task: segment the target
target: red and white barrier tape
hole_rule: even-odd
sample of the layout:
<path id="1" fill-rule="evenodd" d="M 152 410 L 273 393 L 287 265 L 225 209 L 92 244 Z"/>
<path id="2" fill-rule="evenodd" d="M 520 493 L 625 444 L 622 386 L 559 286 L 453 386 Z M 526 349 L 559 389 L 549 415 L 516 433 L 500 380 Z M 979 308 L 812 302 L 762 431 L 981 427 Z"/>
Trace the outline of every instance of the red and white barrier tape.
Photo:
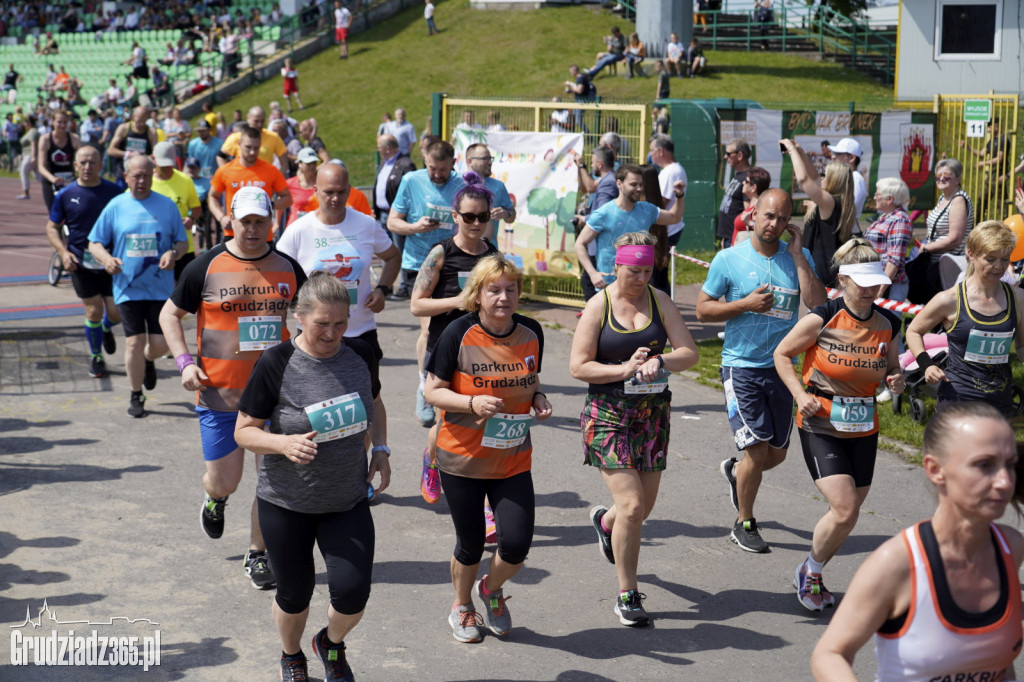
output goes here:
<path id="1" fill-rule="evenodd" d="M 920 312 L 924 307 L 922 304 L 915 304 L 907 301 L 901 302 L 880 298 L 874 301 L 876 305 L 890 311 L 910 314 L 914 315 Z M 705 268 L 710 268 L 710 263 L 701 260 L 690 256 L 673 251 L 672 255 L 683 260 L 697 264 Z M 830 298 L 834 298 L 841 293 L 839 290 L 827 288 L 827 293 Z"/>

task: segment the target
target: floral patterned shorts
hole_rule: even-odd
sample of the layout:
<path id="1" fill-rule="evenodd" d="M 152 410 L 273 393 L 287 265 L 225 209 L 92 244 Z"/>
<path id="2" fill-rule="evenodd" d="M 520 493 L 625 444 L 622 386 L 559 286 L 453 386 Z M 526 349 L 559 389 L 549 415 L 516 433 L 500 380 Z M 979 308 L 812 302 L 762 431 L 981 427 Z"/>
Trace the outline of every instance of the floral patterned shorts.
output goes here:
<path id="1" fill-rule="evenodd" d="M 670 393 L 666 392 L 660 394 L 623 398 L 600 394 L 588 394 L 580 419 L 584 452 L 584 464 L 609 469 L 634 469 L 640 471 L 664 471 L 666 467 L 670 425 Z"/>

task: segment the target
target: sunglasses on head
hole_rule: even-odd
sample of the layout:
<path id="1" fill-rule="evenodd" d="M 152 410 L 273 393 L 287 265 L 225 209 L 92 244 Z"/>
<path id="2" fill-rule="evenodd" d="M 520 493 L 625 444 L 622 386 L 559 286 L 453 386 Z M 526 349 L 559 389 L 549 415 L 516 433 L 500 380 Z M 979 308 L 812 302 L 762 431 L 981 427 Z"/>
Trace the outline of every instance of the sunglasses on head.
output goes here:
<path id="1" fill-rule="evenodd" d="M 479 222 L 480 223 L 486 223 L 491 220 L 491 216 L 490 212 L 472 213 L 465 213 L 459 212 L 458 214 L 464 222 L 469 223 Z"/>

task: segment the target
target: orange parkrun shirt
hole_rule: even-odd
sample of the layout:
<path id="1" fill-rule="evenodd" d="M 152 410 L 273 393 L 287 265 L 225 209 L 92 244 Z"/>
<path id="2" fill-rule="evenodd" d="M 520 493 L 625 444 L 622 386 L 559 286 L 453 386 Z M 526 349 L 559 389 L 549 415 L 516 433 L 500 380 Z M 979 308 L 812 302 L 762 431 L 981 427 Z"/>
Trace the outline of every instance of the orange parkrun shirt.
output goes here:
<path id="1" fill-rule="evenodd" d="M 528 471 L 532 465 L 531 410 L 534 395 L 538 389 L 543 347 L 543 333 L 537 321 L 515 314 L 513 328 L 506 336 L 494 336 L 484 329 L 477 314 L 467 314 L 449 325 L 441 335 L 426 369 L 443 381 L 449 382 L 451 390 L 464 396 L 488 395 L 502 399 L 504 404 L 499 414 L 487 420 L 466 412 L 444 412 L 437 436 L 437 463 L 442 471 L 457 476 L 482 479 L 503 479 Z"/>
<path id="2" fill-rule="evenodd" d="M 306 279 L 301 266 L 291 258 L 272 250 L 260 258 L 244 259 L 231 254 L 223 243 L 200 256 L 185 270 L 170 299 L 179 308 L 197 315 L 198 343 L 197 362 L 209 378 L 201 391 L 197 391 L 197 405 L 216 411 L 236 411 L 238 402 L 256 363 L 263 351 L 289 338 L 287 326 L 288 306 Z"/>
<path id="3" fill-rule="evenodd" d="M 211 180 L 211 190 L 217 191 L 223 195 L 225 210 L 229 212 L 234 194 L 240 187 L 251 186 L 263 188 L 271 198 L 287 189 L 287 183 L 282 173 L 272 165 L 264 161 L 258 159 L 254 165 L 250 167 L 243 166 L 240 160 L 236 158 L 218 169 Z M 233 229 L 229 227 L 224 230 L 225 236 L 233 236 Z"/>

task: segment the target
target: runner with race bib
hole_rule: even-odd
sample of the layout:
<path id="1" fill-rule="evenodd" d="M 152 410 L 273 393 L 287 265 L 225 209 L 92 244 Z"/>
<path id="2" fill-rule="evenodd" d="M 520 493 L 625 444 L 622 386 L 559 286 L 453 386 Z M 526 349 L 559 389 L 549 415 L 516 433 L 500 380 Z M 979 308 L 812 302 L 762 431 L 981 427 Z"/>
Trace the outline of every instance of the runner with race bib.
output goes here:
<path id="1" fill-rule="evenodd" d="M 776 371 L 797 402 L 797 424 L 807 469 L 830 507 L 815 527 L 810 551 L 806 559 L 797 566 L 794 581 L 798 599 L 806 609 L 816 612 L 835 605 L 835 599 L 822 583 L 822 567 L 833 557 L 852 530 L 871 485 L 878 440 L 876 392 L 883 380 L 893 394 L 901 394 L 905 385 L 898 358 L 899 317 L 873 303 L 882 287 L 891 284 L 877 253 L 867 240 L 856 238 L 839 247 L 834 258 L 843 295 L 818 307 L 801 319 L 773 353 Z M 801 383 L 792 360 L 805 352 Z"/>
<path id="2" fill-rule="evenodd" d="M 1014 417 L 1013 378 L 1010 365 L 1011 347 L 1015 341 L 1017 357 L 1024 359 L 1024 292 L 1000 280 L 1006 274 L 1015 242 L 1014 233 L 1000 221 L 986 221 L 973 229 L 967 239 L 968 270 L 963 281 L 935 296 L 909 326 L 907 333 L 907 345 L 916 356 L 929 384 L 938 385 L 938 409 L 951 402 L 980 400 L 990 403 L 1007 417 Z M 923 335 L 939 324 L 948 332 L 948 356 L 946 369 L 935 366 L 925 351 Z"/>
<path id="3" fill-rule="evenodd" d="M 569 366 L 575 379 L 589 383 L 585 405 L 580 418 L 585 464 L 599 468 L 615 503 L 610 508 L 595 506 L 590 513 L 603 557 L 615 565 L 619 588 L 613 609 L 623 625 L 644 627 L 651 621 L 642 603 L 645 596 L 638 591 L 637 569 L 642 525 L 653 509 L 668 456 L 671 393 L 668 389 L 667 371 L 685 371 L 698 361 L 697 349 L 683 319 L 669 295 L 649 285 L 654 266 L 656 237 L 649 232 L 628 232 L 614 241 L 614 280 L 588 301 L 574 337 Z"/>
<path id="4" fill-rule="evenodd" d="M 509 633 L 512 624 L 502 586 L 522 568 L 532 543 L 535 513 L 532 462 L 531 426 L 551 416 L 551 406 L 539 383 L 544 338 L 538 322 L 515 313 L 523 283 L 523 273 L 499 253 L 481 258 L 472 270 L 462 295 L 462 308 L 469 313 L 447 325 L 427 363 L 426 402 L 442 410 L 437 439 L 437 466 L 456 532 L 456 544 L 451 566 L 455 600 L 448 619 L 456 641 L 477 642 L 482 639 L 481 623 L 500 637 Z M 484 576 L 474 584 L 485 545 L 485 519 L 482 513 L 485 498 L 491 503 L 497 528 L 497 549 Z M 485 606 L 482 620 L 476 611 L 472 598 L 477 595 Z"/>

